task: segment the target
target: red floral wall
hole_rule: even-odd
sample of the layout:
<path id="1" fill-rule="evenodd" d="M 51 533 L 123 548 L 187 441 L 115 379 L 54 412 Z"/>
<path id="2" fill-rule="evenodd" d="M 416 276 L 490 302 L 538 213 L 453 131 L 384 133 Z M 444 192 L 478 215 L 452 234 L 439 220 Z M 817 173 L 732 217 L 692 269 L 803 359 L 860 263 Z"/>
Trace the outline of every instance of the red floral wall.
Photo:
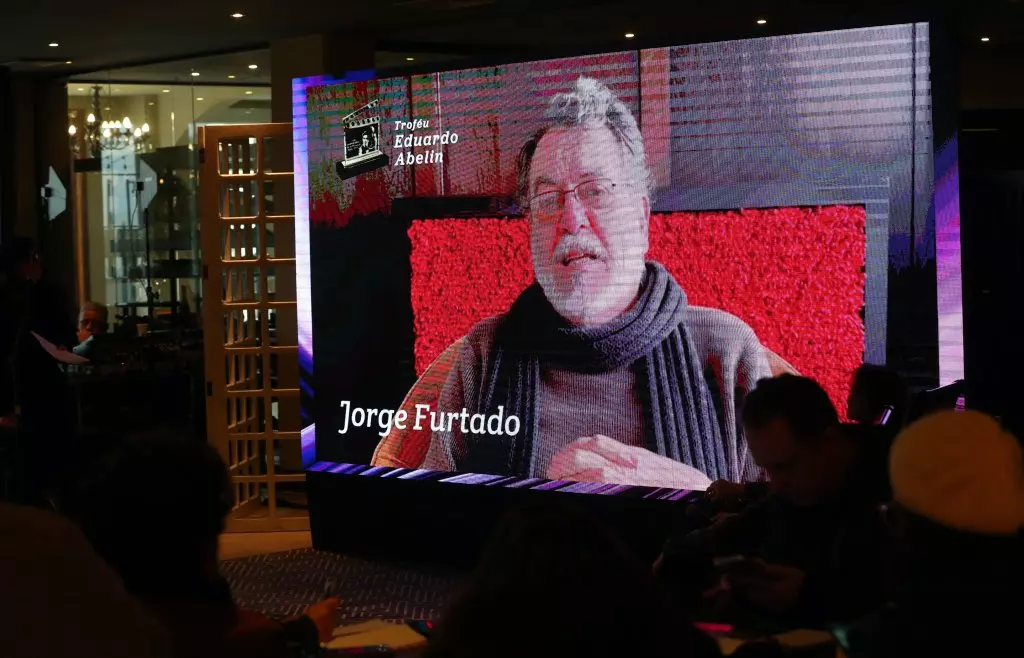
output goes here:
<path id="1" fill-rule="evenodd" d="M 864 304 L 865 216 L 863 207 L 832 206 L 819 208 L 793 208 L 697 213 L 672 213 L 652 216 L 649 258 L 663 263 L 685 290 L 691 304 L 723 309 L 743 319 L 754 329 L 764 345 L 824 386 L 840 409 L 844 409 L 851 376 L 863 358 L 864 328 L 860 313 Z M 414 221 L 409 231 L 412 247 L 412 303 L 415 319 L 417 372 L 422 372 L 436 356 L 480 319 L 504 312 L 519 293 L 533 281 L 526 220 L 474 219 Z"/>

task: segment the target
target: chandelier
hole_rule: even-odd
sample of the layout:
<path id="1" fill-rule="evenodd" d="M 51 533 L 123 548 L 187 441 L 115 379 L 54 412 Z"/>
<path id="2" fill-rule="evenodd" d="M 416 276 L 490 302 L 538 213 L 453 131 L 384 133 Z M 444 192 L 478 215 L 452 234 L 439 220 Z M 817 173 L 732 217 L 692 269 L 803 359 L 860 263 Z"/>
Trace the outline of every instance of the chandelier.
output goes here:
<path id="1" fill-rule="evenodd" d="M 101 150 L 120 150 L 134 146 L 136 151 L 143 151 L 149 138 L 150 128 L 148 123 L 144 123 L 141 127 L 134 127 L 129 117 L 125 116 L 121 121 L 103 121 L 100 125 L 99 130 Z M 95 124 L 95 118 L 91 113 L 86 120 L 88 126 L 90 117 Z"/>
<path id="2" fill-rule="evenodd" d="M 137 152 L 149 151 L 150 127 L 145 121 L 141 126 L 135 126 L 127 115 L 121 121 L 103 120 L 101 110 L 101 96 L 102 86 L 97 85 L 92 88 L 92 111 L 86 116 L 83 139 L 91 157 L 98 157 L 106 150 L 120 150 L 132 148 Z M 67 128 L 72 151 L 77 155 L 79 151 L 78 127 L 73 123 Z"/>

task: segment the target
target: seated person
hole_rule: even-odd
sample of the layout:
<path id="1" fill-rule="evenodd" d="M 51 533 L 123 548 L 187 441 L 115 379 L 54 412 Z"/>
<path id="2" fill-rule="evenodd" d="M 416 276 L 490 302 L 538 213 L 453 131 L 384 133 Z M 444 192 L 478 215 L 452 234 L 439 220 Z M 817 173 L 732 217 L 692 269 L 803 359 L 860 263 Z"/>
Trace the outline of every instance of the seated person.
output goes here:
<path id="1" fill-rule="evenodd" d="M 661 264 L 647 260 L 652 185 L 642 135 L 628 106 L 598 80 L 580 77 L 570 91 L 552 96 L 545 112 L 546 126 L 523 145 L 518 160 L 518 194 L 528 219 L 535 284 L 524 290 L 506 313 L 482 320 L 446 351 L 411 390 L 402 408 L 411 418 L 423 404 L 442 417 L 464 411 L 487 418 L 502 413 L 521 421 L 515 431 L 494 434 L 444 422 L 431 431 L 392 430 L 378 445 L 372 465 L 704 490 L 713 479 L 744 480 L 758 477 L 736 418 L 743 396 L 777 364 L 748 325 L 724 310 L 692 306 L 678 282 Z"/>
<path id="2" fill-rule="evenodd" d="M 446 611 L 424 658 L 562 658 L 581 655 L 588 658 L 663 657 L 713 658 L 720 655 L 714 640 L 680 618 L 661 593 L 647 570 L 630 556 L 613 535 L 596 520 L 576 510 L 548 500 L 515 511 L 504 520 L 492 540 L 467 591 Z"/>
<path id="3" fill-rule="evenodd" d="M 855 372 L 847 404 L 847 416 L 851 422 L 869 425 L 877 424 L 889 406 L 892 410 L 886 426 L 894 437 L 908 415 L 910 398 L 908 387 L 900 374 L 884 366 L 863 363 Z M 740 483 L 720 480 L 712 483 L 707 490 L 706 501 L 701 506 L 725 513 L 735 513 L 750 503 L 758 500 L 769 492 L 765 482 Z"/>
<path id="4" fill-rule="evenodd" d="M 77 333 L 78 345 L 73 348 L 74 353 L 88 358 L 89 354 L 94 346 L 96 336 L 104 335 L 108 330 L 108 310 L 105 305 L 97 302 L 87 301 L 80 308 Z"/>
<path id="5" fill-rule="evenodd" d="M 0 503 L 0 654 L 6 658 L 108 658 L 119 656 L 138 658 L 171 658 L 166 632 L 144 606 L 127 592 L 117 576 L 92 549 L 80 531 L 71 522 L 50 512 Z"/>
<path id="6" fill-rule="evenodd" d="M 863 363 L 855 372 L 848 400 L 847 415 L 851 422 L 866 424 L 877 424 L 889 406 L 893 411 L 886 426 L 898 428 L 904 423 L 909 411 L 910 395 L 906 382 L 899 373 L 884 366 Z"/>
<path id="7" fill-rule="evenodd" d="M 894 586 L 890 604 L 845 630 L 850 658 L 895 658 L 905 656 L 959 655 L 977 657 L 1012 655 L 1006 649 L 1016 645 L 1020 618 L 1019 596 L 1024 584 L 1024 457 L 1019 440 L 1002 429 L 995 420 L 975 412 L 945 412 L 933 414 L 907 428 L 897 437 L 891 451 L 890 470 L 894 501 L 885 509 L 895 543 Z"/>
<path id="8" fill-rule="evenodd" d="M 142 600 L 170 632 L 175 656 L 182 658 L 279 658 L 289 655 L 292 646 L 314 651 L 332 635 L 337 599 L 329 599 L 310 608 L 303 617 L 283 624 L 237 606 L 218 569 L 218 543 L 232 499 L 227 470 L 217 451 L 203 442 L 175 436 L 153 435 L 130 440 L 93 481 L 83 485 L 81 493 L 69 500 L 68 513 L 77 520 L 97 552 L 119 573 L 128 591 Z"/>
<path id="9" fill-rule="evenodd" d="M 747 399 L 742 418 L 753 458 L 768 474 L 771 494 L 733 517 L 669 541 L 655 569 L 669 587 L 697 587 L 703 581 L 686 572 L 702 565 L 707 572 L 714 557 L 744 556 L 757 569 L 726 575 L 726 586 L 709 589 L 726 608 L 725 616 L 738 623 L 750 618 L 779 626 L 819 626 L 828 621 L 852 619 L 879 603 L 882 588 L 879 505 L 890 498 L 886 470 L 887 442 L 870 427 L 841 426 L 835 409 L 825 391 L 812 380 L 788 375 L 760 382 Z"/>

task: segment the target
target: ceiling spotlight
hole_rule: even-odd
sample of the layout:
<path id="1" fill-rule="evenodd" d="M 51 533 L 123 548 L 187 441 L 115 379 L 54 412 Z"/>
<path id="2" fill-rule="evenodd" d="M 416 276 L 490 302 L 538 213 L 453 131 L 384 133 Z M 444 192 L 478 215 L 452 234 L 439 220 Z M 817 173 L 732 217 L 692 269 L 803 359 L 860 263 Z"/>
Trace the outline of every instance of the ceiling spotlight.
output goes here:
<path id="1" fill-rule="evenodd" d="M 757 19 L 756 22 L 759 25 L 765 25 L 767 22 L 767 20 L 763 18 L 759 18 L 761 19 Z"/>
<path id="2" fill-rule="evenodd" d="M 49 47 L 54 48 L 59 47 L 59 43 L 55 42 L 50 42 L 48 45 Z"/>
<path id="3" fill-rule="evenodd" d="M 74 62 L 71 60 L 66 60 L 65 63 L 66 65 L 70 65 Z"/>
<path id="4" fill-rule="evenodd" d="M 228 75 L 227 78 L 230 79 L 234 79 L 237 77 L 234 75 Z"/>
<path id="5" fill-rule="evenodd" d="M 245 95 L 252 95 L 253 93 L 253 91 L 251 90 L 246 90 L 245 93 Z"/>
<path id="6" fill-rule="evenodd" d="M 77 90 L 75 91 L 80 92 L 84 92 L 85 90 L 85 88 L 83 87 L 79 87 L 75 89 Z"/>
<path id="7" fill-rule="evenodd" d="M 980 41 L 981 40 L 983 42 L 989 42 L 991 38 L 987 37 L 981 37 Z"/>
<path id="8" fill-rule="evenodd" d="M 258 65 L 256 64 L 252 64 L 248 65 L 248 67 L 250 70 L 254 70 L 258 69 Z"/>
<path id="9" fill-rule="evenodd" d="M 200 73 L 196 71 L 192 71 L 191 74 L 192 77 L 199 77 L 200 75 Z"/>
<path id="10" fill-rule="evenodd" d="M 198 97 L 195 99 L 198 103 L 198 101 L 202 101 L 205 99 L 202 97 Z"/>
<path id="11" fill-rule="evenodd" d="M 624 37 L 628 39 L 631 39 L 635 37 L 635 34 L 630 32 L 626 33 L 625 33 Z"/>
<path id="12" fill-rule="evenodd" d="M 410 56 L 405 58 L 407 62 L 408 61 L 414 61 L 415 59 L 416 58 Z"/>
<path id="13" fill-rule="evenodd" d="M 240 12 L 236 12 L 230 15 L 234 19 L 240 19 L 244 17 L 244 14 Z"/>
<path id="14" fill-rule="evenodd" d="M 172 91 L 169 89 L 162 89 L 162 93 L 169 93 Z"/>

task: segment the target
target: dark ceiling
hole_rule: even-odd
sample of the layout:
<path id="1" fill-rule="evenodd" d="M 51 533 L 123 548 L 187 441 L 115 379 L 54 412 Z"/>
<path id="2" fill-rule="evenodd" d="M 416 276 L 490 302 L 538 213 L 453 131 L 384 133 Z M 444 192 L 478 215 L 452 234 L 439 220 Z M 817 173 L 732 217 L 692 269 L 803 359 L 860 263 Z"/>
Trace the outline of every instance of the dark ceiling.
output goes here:
<path id="1" fill-rule="evenodd" d="M 311 2 L 271 0 L 179 0 L 175 2 L 87 3 L 76 0 L 41 0 L 5 4 L 0 25 L 0 65 L 43 74 L 66 75 L 145 64 L 145 68 L 134 72 L 136 79 L 152 74 L 186 76 L 188 71 L 158 63 L 178 58 L 263 48 L 276 39 L 320 33 L 370 35 L 398 60 L 401 52 L 445 52 L 453 55 L 599 49 L 624 45 L 624 32 L 637 33 L 630 46 L 659 45 L 925 19 L 937 12 L 947 17 L 957 39 L 968 47 L 1020 52 L 1024 45 L 1024 3 L 1020 0 L 859 0 L 853 4 L 818 1 L 775 2 L 746 0 L 724 2 L 571 0 L 394 0 Z M 762 15 L 768 22 L 762 27 L 754 23 Z M 244 19 L 231 18 L 233 12 L 245 13 Z M 247 75 L 263 78 L 266 70 Z"/>

